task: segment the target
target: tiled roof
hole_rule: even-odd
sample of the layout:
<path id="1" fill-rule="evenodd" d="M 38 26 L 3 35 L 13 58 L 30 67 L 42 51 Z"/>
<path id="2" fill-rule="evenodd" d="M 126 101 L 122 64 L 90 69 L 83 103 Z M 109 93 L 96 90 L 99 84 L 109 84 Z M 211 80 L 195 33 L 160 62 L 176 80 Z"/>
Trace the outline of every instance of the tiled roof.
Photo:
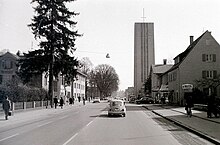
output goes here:
<path id="1" fill-rule="evenodd" d="M 161 64 L 162 65 L 152 65 L 152 70 L 154 74 L 160 74 L 165 72 L 169 70 L 173 65 L 169 64 L 165 65 Z"/>
<path id="2" fill-rule="evenodd" d="M 192 43 L 190 44 L 186 50 L 178 55 L 174 58 L 175 60 L 178 56 L 179 58 L 179 63 L 172 65 L 174 66 L 165 73 L 167 73 L 177 68 L 178 68 L 178 67 L 187 56 L 190 52 L 197 44 L 202 37 L 203 37 L 205 33 L 209 33 L 209 31 L 207 31 L 205 32 Z"/>

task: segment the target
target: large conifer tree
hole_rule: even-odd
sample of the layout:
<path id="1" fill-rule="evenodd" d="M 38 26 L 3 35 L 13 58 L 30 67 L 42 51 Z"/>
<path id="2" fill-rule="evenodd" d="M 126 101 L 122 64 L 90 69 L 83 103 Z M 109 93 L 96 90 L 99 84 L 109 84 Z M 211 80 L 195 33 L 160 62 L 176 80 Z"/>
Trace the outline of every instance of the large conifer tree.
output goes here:
<path id="1" fill-rule="evenodd" d="M 24 57 L 19 60 L 19 68 L 20 66 L 19 74 L 23 79 L 24 82 L 28 82 L 33 75 L 40 74 L 43 72 L 47 72 L 49 76 L 49 96 L 52 102 L 53 99 L 52 97 L 53 89 L 53 77 L 57 77 L 60 72 L 65 76 L 67 82 L 68 82 L 74 79 L 76 75 L 76 66 L 78 66 L 78 61 L 71 55 L 75 50 L 75 41 L 76 37 L 80 36 L 76 30 L 74 30 L 75 26 L 78 23 L 72 20 L 78 13 L 71 11 L 67 8 L 67 4 L 75 0 L 32 0 L 32 4 L 34 4 L 35 15 L 32 20 L 32 23 L 27 26 L 31 27 L 31 28 L 36 40 L 40 41 L 39 42 L 39 49 L 32 51 L 27 52 L 29 53 L 24 53 Z"/>

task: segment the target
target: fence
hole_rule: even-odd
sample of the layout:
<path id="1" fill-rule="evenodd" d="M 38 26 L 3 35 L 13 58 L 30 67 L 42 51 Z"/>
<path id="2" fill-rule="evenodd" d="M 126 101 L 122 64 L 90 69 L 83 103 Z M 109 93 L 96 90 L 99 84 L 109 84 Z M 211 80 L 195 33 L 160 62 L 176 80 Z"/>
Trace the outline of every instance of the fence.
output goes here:
<path id="1" fill-rule="evenodd" d="M 50 101 L 34 101 L 32 102 L 11 102 L 11 108 L 13 111 L 16 110 L 23 110 L 27 109 L 42 108 L 50 105 Z M 2 104 L 1 102 L 0 105 L 0 112 L 3 111 Z"/>

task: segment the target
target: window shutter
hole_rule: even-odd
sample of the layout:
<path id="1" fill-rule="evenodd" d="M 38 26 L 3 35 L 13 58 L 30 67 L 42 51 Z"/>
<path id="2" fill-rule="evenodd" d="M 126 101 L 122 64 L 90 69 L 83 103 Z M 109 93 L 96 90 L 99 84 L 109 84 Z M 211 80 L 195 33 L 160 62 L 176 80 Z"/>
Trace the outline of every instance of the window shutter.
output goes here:
<path id="1" fill-rule="evenodd" d="M 216 62 L 216 54 L 213 54 L 213 62 Z"/>
<path id="2" fill-rule="evenodd" d="M 213 72 L 213 77 L 214 79 L 217 78 L 217 71 L 215 69 Z"/>
<path id="3" fill-rule="evenodd" d="M 204 54 L 202 54 L 202 61 L 205 62 L 206 60 L 206 55 Z"/>
<path id="4" fill-rule="evenodd" d="M 204 78 L 205 80 L 206 76 L 206 71 L 202 71 L 202 78 Z"/>

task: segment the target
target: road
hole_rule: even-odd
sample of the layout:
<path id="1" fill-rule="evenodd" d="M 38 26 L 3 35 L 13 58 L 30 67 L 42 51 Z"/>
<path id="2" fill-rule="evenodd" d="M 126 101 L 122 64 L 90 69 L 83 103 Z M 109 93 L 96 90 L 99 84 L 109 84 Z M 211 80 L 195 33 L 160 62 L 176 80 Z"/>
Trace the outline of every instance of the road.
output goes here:
<path id="1" fill-rule="evenodd" d="M 180 144 L 187 145 L 187 144 L 200 145 L 211 144 L 211 143 L 169 122 L 138 105 L 132 104 L 126 104 L 127 112 L 126 117 L 107 117 L 107 103 L 97 103 L 93 104 L 91 103 L 84 106 L 83 105 L 76 107 L 72 106 L 66 107 L 63 109 L 47 109 L 39 111 L 31 111 L 27 112 L 25 117 L 19 119 L 19 115 L 13 117 L 7 122 L 0 119 L 0 145 L 148 145 L 176 145 Z"/>

